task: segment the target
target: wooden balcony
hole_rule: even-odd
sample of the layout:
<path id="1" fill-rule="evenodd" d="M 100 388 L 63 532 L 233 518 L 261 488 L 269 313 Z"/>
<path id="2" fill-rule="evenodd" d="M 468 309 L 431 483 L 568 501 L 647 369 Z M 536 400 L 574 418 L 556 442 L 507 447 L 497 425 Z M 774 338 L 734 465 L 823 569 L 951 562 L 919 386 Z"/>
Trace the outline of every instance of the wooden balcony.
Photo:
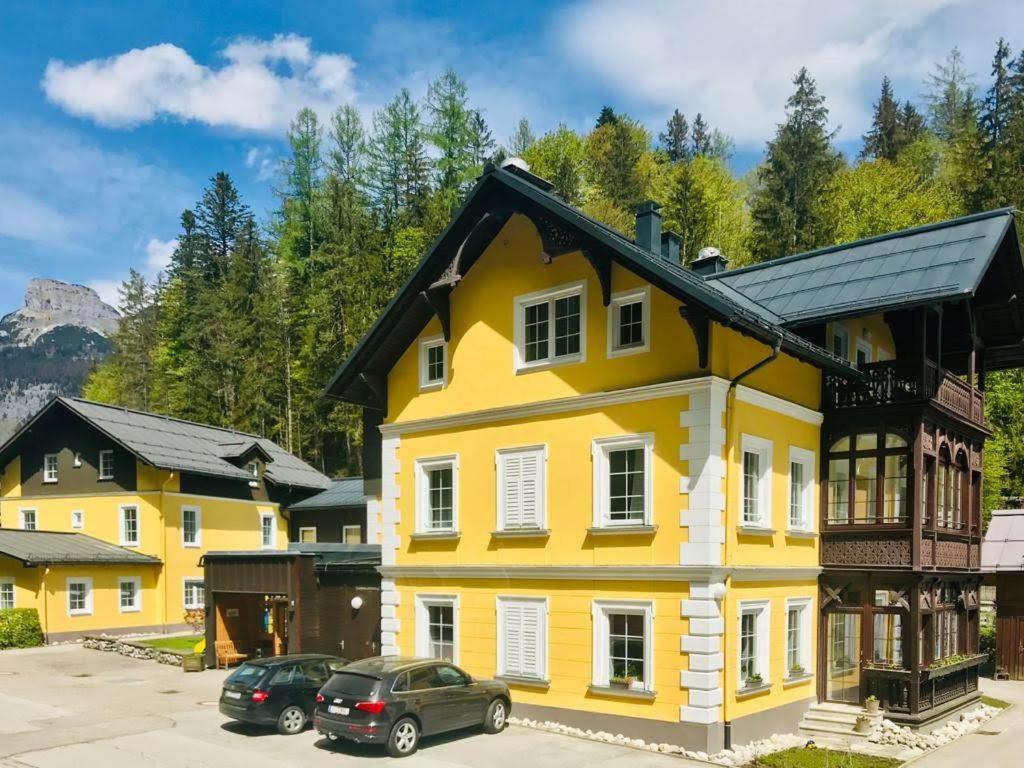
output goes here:
<path id="1" fill-rule="evenodd" d="M 898 721 L 914 719 L 931 719 L 934 710 L 947 711 L 978 696 L 978 680 L 980 667 L 987 657 L 981 654 L 973 654 L 954 664 L 934 669 L 925 668 L 918 671 L 872 667 L 868 665 L 863 668 L 864 685 L 863 689 L 865 696 L 876 696 L 887 715 Z"/>
<path id="2" fill-rule="evenodd" d="M 933 361 L 905 361 L 892 360 L 865 364 L 861 369 L 867 378 L 861 381 L 850 381 L 837 374 L 825 373 L 823 383 L 823 408 L 838 410 L 868 408 L 933 401 L 943 408 L 971 423 L 984 426 L 984 394 L 949 372 L 939 369 Z"/>

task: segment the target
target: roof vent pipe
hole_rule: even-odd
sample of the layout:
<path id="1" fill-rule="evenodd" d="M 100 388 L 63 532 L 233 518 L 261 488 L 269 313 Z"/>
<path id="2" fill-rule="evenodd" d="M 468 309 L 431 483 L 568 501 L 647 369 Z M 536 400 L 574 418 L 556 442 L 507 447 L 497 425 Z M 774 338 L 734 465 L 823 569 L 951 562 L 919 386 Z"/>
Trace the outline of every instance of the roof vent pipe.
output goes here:
<path id="1" fill-rule="evenodd" d="M 637 245 L 650 253 L 660 256 L 662 252 L 662 241 L 660 205 L 651 199 L 640 204 L 636 210 L 636 231 L 635 240 Z"/>
<path id="2" fill-rule="evenodd" d="M 663 259 L 674 264 L 680 265 L 681 239 L 677 233 L 670 231 L 664 231 L 661 237 L 661 254 Z"/>
<path id="3" fill-rule="evenodd" d="M 719 249 L 715 247 L 708 246 L 700 250 L 697 257 L 690 265 L 691 270 L 700 276 L 705 277 L 726 271 L 728 262 Z"/>

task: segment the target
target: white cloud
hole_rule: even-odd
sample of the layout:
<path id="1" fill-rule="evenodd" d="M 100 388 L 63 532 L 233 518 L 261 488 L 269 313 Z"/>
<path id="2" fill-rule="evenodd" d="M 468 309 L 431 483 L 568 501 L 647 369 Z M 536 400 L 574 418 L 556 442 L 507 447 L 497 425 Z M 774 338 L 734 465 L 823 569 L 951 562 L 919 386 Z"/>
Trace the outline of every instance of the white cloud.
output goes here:
<path id="1" fill-rule="evenodd" d="M 151 238 L 145 246 L 146 256 L 146 266 L 149 274 L 155 276 L 157 273 L 165 271 L 169 265 L 173 254 L 178 245 L 178 240 L 174 239 L 166 241 L 155 238 Z"/>
<path id="2" fill-rule="evenodd" d="M 278 157 L 269 146 L 248 147 L 245 156 L 245 166 L 256 171 L 256 181 L 265 181 L 274 177 L 278 166 Z"/>
<path id="3" fill-rule="evenodd" d="M 121 286 L 121 281 L 113 280 L 92 280 L 87 283 L 88 287 L 92 288 L 99 296 L 102 301 L 115 308 L 119 308 L 120 302 L 120 295 L 119 290 Z"/>
<path id="4" fill-rule="evenodd" d="M 264 40 L 240 37 L 226 46 L 221 53 L 224 62 L 219 68 L 198 64 L 189 53 L 174 44 L 164 43 L 74 65 L 53 59 L 47 65 L 42 84 L 48 99 L 72 114 L 89 118 L 105 126 L 125 127 L 167 118 L 264 133 L 280 132 L 304 105 L 324 113 L 354 99 L 354 61 L 344 54 L 315 52 L 308 39 L 291 34 Z"/>

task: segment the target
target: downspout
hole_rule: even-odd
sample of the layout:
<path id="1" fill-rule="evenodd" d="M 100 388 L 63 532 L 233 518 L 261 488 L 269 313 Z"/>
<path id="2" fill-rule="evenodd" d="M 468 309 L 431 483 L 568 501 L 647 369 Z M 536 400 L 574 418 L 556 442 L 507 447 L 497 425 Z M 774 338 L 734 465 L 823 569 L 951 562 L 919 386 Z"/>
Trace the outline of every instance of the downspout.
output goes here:
<path id="1" fill-rule="evenodd" d="M 162 556 L 163 600 L 162 612 L 163 616 L 163 633 L 167 633 L 167 626 L 169 622 L 169 579 L 167 555 L 168 551 L 167 541 L 168 537 L 168 520 L 165 507 L 166 501 L 167 486 L 175 477 L 175 471 L 170 471 L 167 477 L 161 484 L 160 507 L 162 542 Z"/>

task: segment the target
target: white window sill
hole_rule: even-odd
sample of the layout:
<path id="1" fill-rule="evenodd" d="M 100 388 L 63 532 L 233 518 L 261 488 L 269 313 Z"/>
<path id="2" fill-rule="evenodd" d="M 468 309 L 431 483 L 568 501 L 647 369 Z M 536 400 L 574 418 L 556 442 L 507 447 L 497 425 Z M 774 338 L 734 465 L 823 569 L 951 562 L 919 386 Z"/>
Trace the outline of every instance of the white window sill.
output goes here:
<path id="1" fill-rule="evenodd" d="M 99 476 L 97 479 L 100 481 L 109 481 L 114 479 L 114 478 L 113 474 L 109 476 Z"/>
<path id="2" fill-rule="evenodd" d="M 783 687 L 786 688 L 810 682 L 813 676 L 812 674 L 805 672 L 798 675 L 790 676 L 783 681 Z"/>
<path id="3" fill-rule="evenodd" d="M 183 543 L 183 548 L 192 549 L 197 549 L 201 548 L 201 544 L 197 543 Z"/>
<path id="4" fill-rule="evenodd" d="M 462 532 L 453 530 L 442 530 L 440 531 L 424 531 L 413 533 L 410 538 L 413 540 L 459 540 Z"/>
<path id="5" fill-rule="evenodd" d="M 548 538 L 550 535 L 550 529 L 532 528 L 511 528 L 492 531 L 491 536 L 497 538 Z"/>
<path id="6" fill-rule="evenodd" d="M 68 614 L 69 617 L 92 616 L 92 611 L 70 611 Z"/>
<path id="7" fill-rule="evenodd" d="M 139 548 L 139 542 L 127 542 L 121 541 L 120 546 L 127 548 Z"/>
<path id="8" fill-rule="evenodd" d="M 597 696 L 615 698 L 637 699 L 642 700 L 653 701 L 657 695 L 655 691 L 643 690 L 638 690 L 602 685 L 592 684 L 588 686 L 588 693 Z"/>
<path id="9" fill-rule="evenodd" d="M 736 695 L 737 699 L 741 699 L 769 691 L 771 688 L 771 682 L 763 682 L 755 686 L 745 686 L 737 690 Z"/>
<path id="10" fill-rule="evenodd" d="M 142 608 L 121 608 L 119 612 L 123 614 L 128 613 L 140 613 Z"/>
<path id="11" fill-rule="evenodd" d="M 656 533 L 658 529 L 658 525 L 636 524 L 634 525 L 610 525 L 590 527 L 587 530 L 587 534 L 593 536 L 635 535 L 652 535 Z"/>
<path id="12" fill-rule="evenodd" d="M 775 535 L 776 531 L 774 529 L 762 526 L 750 524 L 743 524 L 738 527 L 738 531 L 740 535 L 769 537 Z"/>
<path id="13" fill-rule="evenodd" d="M 516 686 L 547 690 L 550 686 L 550 681 L 545 679 L 534 678 L 503 674 L 499 674 L 494 678 L 508 684 Z"/>
<path id="14" fill-rule="evenodd" d="M 422 392 L 435 391 L 443 389 L 445 383 L 442 379 L 438 381 L 421 383 L 419 386 L 419 391 Z"/>
<path id="15" fill-rule="evenodd" d="M 585 362 L 585 357 L 581 354 L 554 358 L 526 363 L 521 363 L 516 366 L 515 371 L 516 375 L 524 374 L 540 370 L 547 370 L 563 366 Z"/>
<path id="16" fill-rule="evenodd" d="M 803 529 L 788 529 L 785 535 L 790 538 L 797 538 L 812 539 L 817 537 L 817 533 L 811 530 Z"/>
<path id="17" fill-rule="evenodd" d="M 649 351 L 649 345 L 645 343 L 637 345 L 611 349 L 608 354 L 608 358 L 611 359 L 645 353 Z"/>

